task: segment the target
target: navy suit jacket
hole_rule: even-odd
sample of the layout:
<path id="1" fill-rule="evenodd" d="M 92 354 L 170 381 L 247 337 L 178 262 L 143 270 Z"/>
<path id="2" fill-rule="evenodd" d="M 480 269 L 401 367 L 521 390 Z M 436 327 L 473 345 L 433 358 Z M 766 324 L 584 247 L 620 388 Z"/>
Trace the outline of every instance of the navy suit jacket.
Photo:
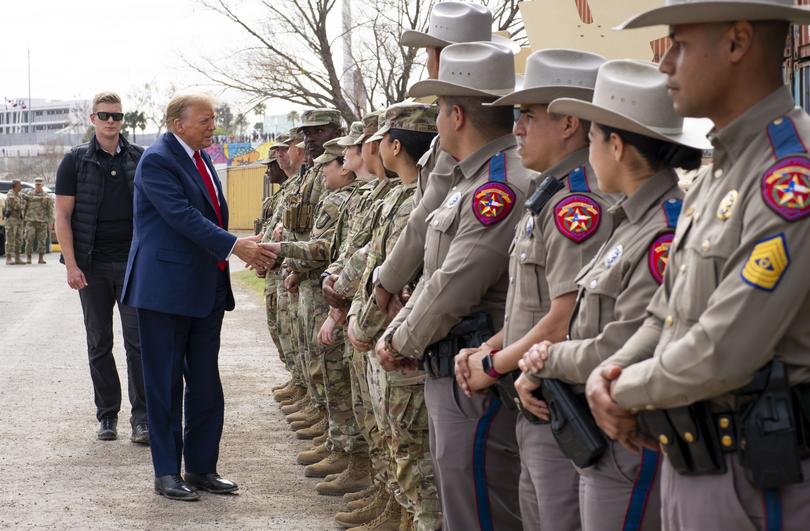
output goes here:
<path id="1" fill-rule="evenodd" d="M 133 238 L 129 254 L 122 295 L 122 302 L 132 307 L 197 318 L 207 317 L 213 310 L 218 273 L 217 262 L 226 258 L 237 238 L 228 232 L 228 209 L 222 191 L 222 187 L 209 156 L 203 150 L 202 157 L 213 177 L 219 198 L 224 227 L 220 228 L 210 196 L 193 161 L 172 133 L 165 133 L 143 153 L 136 170 L 134 188 L 134 225 Z M 234 302 L 228 274 L 226 310 L 233 310 Z"/>

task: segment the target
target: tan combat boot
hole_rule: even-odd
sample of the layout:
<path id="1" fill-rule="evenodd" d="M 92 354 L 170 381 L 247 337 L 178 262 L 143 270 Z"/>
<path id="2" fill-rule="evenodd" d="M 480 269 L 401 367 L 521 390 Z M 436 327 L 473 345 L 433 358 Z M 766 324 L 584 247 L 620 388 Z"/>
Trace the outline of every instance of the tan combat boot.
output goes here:
<path id="1" fill-rule="evenodd" d="M 370 461 L 367 454 L 351 454 L 349 457 L 349 464 L 347 468 L 333 479 L 328 481 L 319 482 L 316 486 L 316 492 L 321 495 L 334 496 L 339 496 L 365 488 L 371 484 L 370 470 L 371 468 Z"/>
<path id="2" fill-rule="evenodd" d="M 313 409 L 308 416 L 301 420 L 291 422 L 290 427 L 293 431 L 297 431 L 309 428 L 327 417 L 325 414 L 320 408 Z M 321 430 L 313 435 L 313 437 L 318 435 L 324 430 Z"/>
<path id="3" fill-rule="evenodd" d="M 318 410 L 318 406 L 314 402 L 308 401 L 304 407 L 298 411 L 291 413 L 286 415 L 286 421 L 290 423 L 304 420 L 310 417 L 314 412 Z"/>
<path id="4" fill-rule="evenodd" d="M 381 484 L 377 484 L 375 489 L 368 495 L 360 498 L 356 498 L 346 503 L 347 511 L 350 512 L 361 509 L 369 505 L 378 497 L 387 491 L 385 489 Z M 344 501 L 346 496 L 350 495 L 348 494 L 344 496 Z M 349 493 L 353 495 L 357 493 Z"/>
<path id="5" fill-rule="evenodd" d="M 294 386 L 294 387 L 281 390 L 273 393 L 274 399 L 279 402 L 284 402 L 292 399 L 292 402 L 296 401 L 306 394 L 305 388 L 298 386 Z"/>
<path id="6" fill-rule="evenodd" d="M 14 265 L 13 258 L 11 255 L 12 254 L 6 254 L 6 265 Z"/>
<path id="7" fill-rule="evenodd" d="M 27 257 L 26 264 L 32 264 L 32 256 L 31 254 L 27 254 Z"/>
<path id="8" fill-rule="evenodd" d="M 328 419 L 324 416 L 321 420 L 309 427 L 298 430 L 295 432 L 296 438 L 304 440 L 309 440 L 314 438 L 322 434 L 327 430 L 328 426 Z"/>
<path id="9" fill-rule="evenodd" d="M 325 444 L 317 444 L 319 445 L 314 445 L 310 448 L 299 453 L 297 459 L 298 464 L 305 465 L 311 465 L 319 462 L 329 456 L 330 452 Z"/>
<path id="10" fill-rule="evenodd" d="M 356 527 L 350 528 L 350 531 L 399 531 L 400 527 L 402 508 L 393 496 L 391 496 L 383 512 L 378 517 L 371 521 L 362 525 Z"/>
<path id="11" fill-rule="evenodd" d="M 23 265 L 26 263 L 21 259 L 21 255 L 20 254 L 16 254 L 15 257 L 15 265 Z"/>
<path id="12" fill-rule="evenodd" d="M 382 485 L 380 487 L 374 497 L 365 505 L 349 511 L 336 513 L 335 522 L 344 527 L 351 527 L 361 525 L 374 520 L 386 510 L 389 500 L 394 499 Z"/>
<path id="13" fill-rule="evenodd" d="M 304 397 L 292 404 L 288 405 L 280 406 L 280 410 L 285 416 L 302 410 L 309 405 L 310 401 L 308 396 L 304 396 Z"/>
<path id="14" fill-rule="evenodd" d="M 323 478 L 330 474 L 340 473 L 348 467 L 349 463 L 349 456 L 345 452 L 333 451 L 326 457 L 317 463 L 310 465 L 305 468 L 305 476 L 310 477 Z"/>
<path id="15" fill-rule="evenodd" d="M 311 440 L 311 441 L 313 445 L 317 445 L 326 444 L 326 443 L 328 439 L 328 434 L 325 430 L 321 435 L 319 435 Z"/>
<path id="16" fill-rule="evenodd" d="M 280 391 L 283 389 L 287 389 L 292 387 L 294 383 L 292 379 L 291 379 L 286 382 L 280 385 L 275 386 L 271 388 L 271 392 L 276 393 L 274 392 Z"/>
<path id="17" fill-rule="evenodd" d="M 367 500 L 367 502 L 370 502 L 371 498 L 376 494 L 379 489 L 378 485 L 372 483 L 371 485 L 361 490 L 347 493 L 343 497 L 343 502 L 348 504 L 354 501 L 361 500 Z"/>
<path id="18" fill-rule="evenodd" d="M 38 264 L 46 264 L 46 262 L 44 258 L 44 254 L 42 253 L 39 254 Z"/>

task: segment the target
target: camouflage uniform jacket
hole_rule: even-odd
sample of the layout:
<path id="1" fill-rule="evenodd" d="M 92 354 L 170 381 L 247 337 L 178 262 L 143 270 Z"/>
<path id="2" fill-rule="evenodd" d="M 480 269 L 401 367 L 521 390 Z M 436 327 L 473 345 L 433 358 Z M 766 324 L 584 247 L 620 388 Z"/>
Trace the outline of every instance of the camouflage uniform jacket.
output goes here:
<path id="1" fill-rule="evenodd" d="M 7 193 L 6 200 L 6 204 L 5 208 L 9 211 L 9 215 L 7 219 L 16 218 L 22 220 L 24 216 L 25 204 L 25 196 L 20 192 L 16 192 L 11 190 Z"/>
<path id="2" fill-rule="evenodd" d="M 384 330 L 388 316 L 376 306 L 372 297 L 372 278 L 374 269 L 383 263 L 395 245 L 408 221 L 410 214 L 414 207 L 414 195 L 418 182 L 408 184 L 402 184 L 394 189 L 385 197 L 383 205 L 372 229 L 373 233 L 367 249 L 367 260 L 361 276 L 360 286 L 355 295 L 349 315 L 357 315 L 357 337 L 364 341 L 374 341 Z"/>
<path id="3" fill-rule="evenodd" d="M 320 165 L 316 164 L 306 170 L 290 184 L 289 191 L 284 198 L 282 211 L 282 221 L 284 225 L 284 240 L 303 241 L 309 240 L 317 207 L 323 193 L 323 179 Z"/>
<path id="4" fill-rule="evenodd" d="M 290 183 L 294 180 L 288 178 L 275 193 L 266 199 L 262 214 L 264 219 L 262 227 L 262 242 L 272 241 L 272 234 L 275 227 L 281 220 L 283 209 L 284 201 L 290 188 Z"/>
<path id="5" fill-rule="evenodd" d="M 338 218 L 342 210 L 359 183 L 355 181 L 333 192 L 323 196 L 315 213 L 315 221 L 309 240 L 285 241 L 281 243 L 281 256 L 285 256 L 287 265 L 290 269 L 299 273 L 308 273 L 310 278 L 319 273 L 327 266 L 331 251 L 331 245 Z"/>
<path id="6" fill-rule="evenodd" d="M 357 290 L 365 264 L 365 254 L 360 254 L 357 259 L 353 257 L 371 240 L 373 223 L 383 205 L 385 198 L 401 181 L 397 178 L 380 180 L 373 190 L 365 196 L 359 207 L 359 212 L 368 212 L 363 216 L 358 216 L 353 222 L 337 261 L 329 266 L 327 270 L 331 273 L 340 275 L 334 286 L 335 291 L 344 298 L 351 299 Z M 360 267 L 350 267 L 353 263 Z"/>
<path id="7" fill-rule="evenodd" d="M 29 222 L 53 222 L 54 214 L 53 202 L 50 194 L 44 191 L 40 192 L 33 191 L 24 196 L 25 206 L 25 220 Z"/>

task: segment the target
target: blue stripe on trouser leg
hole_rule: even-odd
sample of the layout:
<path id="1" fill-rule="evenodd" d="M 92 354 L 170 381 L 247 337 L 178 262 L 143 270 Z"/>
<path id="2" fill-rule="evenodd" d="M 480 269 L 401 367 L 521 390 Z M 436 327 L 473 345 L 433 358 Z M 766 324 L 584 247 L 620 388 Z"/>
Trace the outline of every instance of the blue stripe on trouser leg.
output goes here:
<path id="1" fill-rule="evenodd" d="M 475 433 L 473 452 L 473 470 L 477 513 L 480 527 L 482 531 L 490 531 L 494 529 L 491 512 L 486 474 L 486 453 L 488 433 L 494 418 L 500 408 L 501 404 L 498 399 L 493 398 L 489 406 L 478 422 Z"/>
<path id="2" fill-rule="evenodd" d="M 660 454 L 656 451 L 645 449 L 642 452 L 640 468 L 634 484 L 627 510 L 623 527 L 623 531 L 631 531 L 641 529 L 648 500 L 658 471 Z"/>
<path id="3" fill-rule="evenodd" d="M 782 527 L 782 518 L 781 497 L 778 489 L 765 489 L 763 492 L 763 497 L 766 521 L 766 531 L 781 531 Z"/>

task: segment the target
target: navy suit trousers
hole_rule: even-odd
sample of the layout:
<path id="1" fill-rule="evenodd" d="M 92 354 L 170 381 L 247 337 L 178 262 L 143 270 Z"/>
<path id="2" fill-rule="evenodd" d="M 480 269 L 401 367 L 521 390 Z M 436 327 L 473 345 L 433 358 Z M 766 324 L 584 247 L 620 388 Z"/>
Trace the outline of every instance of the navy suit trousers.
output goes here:
<path id="1" fill-rule="evenodd" d="M 224 415 L 224 399 L 218 368 L 218 356 L 220 344 L 220 334 L 227 296 L 226 272 L 218 272 L 215 303 L 212 312 L 204 318 L 195 318 L 142 309 L 138 309 L 139 326 L 152 459 L 156 476 L 179 474 L 183 457 L 186 471 L 200 474 L 216 472 Z M 185 424 L 183 427 L 183 411 L 185 411 Z"/>

